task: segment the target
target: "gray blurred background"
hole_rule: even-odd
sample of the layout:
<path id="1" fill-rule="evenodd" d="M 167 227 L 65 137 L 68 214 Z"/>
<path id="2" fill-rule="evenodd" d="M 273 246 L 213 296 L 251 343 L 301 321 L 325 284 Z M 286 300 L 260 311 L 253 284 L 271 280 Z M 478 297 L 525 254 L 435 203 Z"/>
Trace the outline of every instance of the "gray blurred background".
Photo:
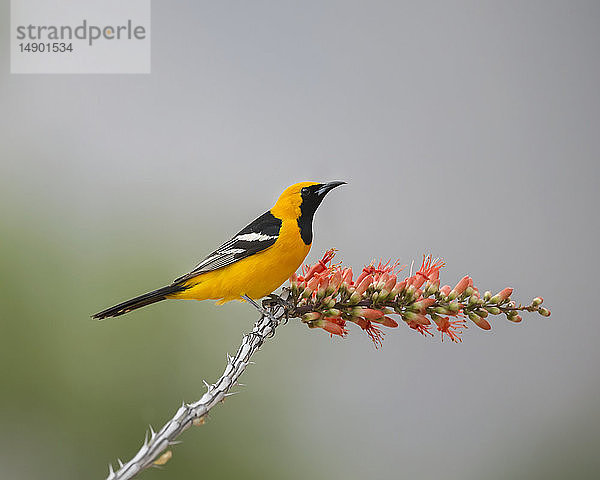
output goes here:
<path id="1" fill-rule="evenodd" d="M 149 423 L 159 428 L 184 400 L 193 401 L 204 391 L 202 380 L 214 381 L 257 315 L 250 307 L 238 303 L 217 307 L 211 302 L 165 302 L 104 323 L 90 320 L 89 315 L 114 303 L 160 286 L 188 270 L 215 246 L 271 206 L 285 185 L 304 180 L 345 180 L 349 184 L 330 194 L 316 216 L 312 262 L 331 246 L 339 249 L 338 258 L 357 269 L 374 258 L 398 258 L 407 264 L 429 252 L 446 259 L 442 280 L 450 284 L 469 273 L 483 290 L 514 286 L 516 300 L 527 302 L 541 294 L 553 315 L 548 319 L 531 313 L 517 326 L 499 318 L 489 333 L 470 327 L 460 345 L 424 338 L 404 326 L 389 332 L 379 352 L 359 330 L 343 341 L 291 321 L 259 354 L 244 376 L 242 392 L 214 410 L 207 425 L 187 431 L 165 470 L 144 472 L 144 479 L 231 478 L 521 479 L 598 478 L 600 433 L 599 320 L 596 313 L 600 134 L 600 4 L 596 2 L 152 2 L 152 75 L 9 75 L 9 1 L 1 2 L 0 97 L 0 312 L 0 478 L 5 479 L 104 478 L 108 461 L 133 456 Z"/>

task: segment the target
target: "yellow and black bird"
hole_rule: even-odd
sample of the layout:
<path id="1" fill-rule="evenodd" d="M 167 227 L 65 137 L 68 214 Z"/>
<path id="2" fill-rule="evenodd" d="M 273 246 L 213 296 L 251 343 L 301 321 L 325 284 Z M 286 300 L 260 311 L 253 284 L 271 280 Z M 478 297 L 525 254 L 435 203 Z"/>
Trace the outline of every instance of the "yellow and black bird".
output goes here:
<path id="1" fill-rule="evenodd" d="M 176 279 L 169 285 L 126 301 L 93 315 L 97 319 L 120 316 L 133 310 L 167 299 L 216 299 L 218 305 L 228 301 L 245 299 L 253 302 L 271 293 L 288 279 L 299 267 L 309 252 L 313 239 L 312 224 L 314 215 L 326 194 L 334 188 L 345 183 L 340 181 L 327 183 L 305 182 L 294 184 L 285 190 L 271 209 L 259 217 L 201 261 L 192 271 Z"/>

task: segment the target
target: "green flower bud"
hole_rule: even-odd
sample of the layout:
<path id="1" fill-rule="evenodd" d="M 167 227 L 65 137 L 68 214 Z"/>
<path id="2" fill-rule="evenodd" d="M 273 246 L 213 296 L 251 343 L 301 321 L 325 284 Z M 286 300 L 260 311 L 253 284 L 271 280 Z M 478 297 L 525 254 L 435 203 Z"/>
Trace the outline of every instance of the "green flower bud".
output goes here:
<path id="1" fill-rule="evenodd" d="M 320 318 L 321 318 L 321 314 L 318 312 L 309 312 L 304 314 L 301 318 L 302 322 L 307 323 L 311 322 Z"/>
<path id="2" fill-rule="evenodd" d="M 349 301 L 350 305 L 355 305 L 360 302 L 361 298 L 361 295 L 356 292 L 354 292 L 350 297 L 348 303 Z"/>
<path id="3" fill-rule="evenodd" d="M 455 301 L 453 301 L 448 305 L 448 309 L 452 312 L 455 313 L 459 311 L 460 307 L 459 303 Z"/>
<path id="4" fill-rule="evenodd" d="M 507 319 L 512 322 L 517 323 L 521 322 L 522 321 L 522 317 L 518 314 L 517 315 L 514 311 L 515 315 L 507 316 Z"/>
<path id="5" fill-rule="evenodd" d="M 432 283 L 428 282 L 424 292 L 424 296 L 427 297 L 436 294 L 439 290 L 439 280 L 436 281 Z"/>

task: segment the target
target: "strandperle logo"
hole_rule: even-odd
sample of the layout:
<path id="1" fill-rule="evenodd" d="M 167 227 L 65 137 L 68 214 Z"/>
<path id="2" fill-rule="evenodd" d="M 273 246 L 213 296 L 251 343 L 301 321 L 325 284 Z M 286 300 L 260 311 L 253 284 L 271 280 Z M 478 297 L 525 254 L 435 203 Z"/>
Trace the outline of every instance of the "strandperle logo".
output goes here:
<path id="1" fill-rule="evenodd" d="M 26 74 L 48 73 L 52 74 L 125 73 L 150 73 L 151 59 L 151 5 L 150 0 L 58 0 L 11 0 L 10 40 L 11 44 L 11 73 Z"/>
<path id="2" fill-rule="evenodd" d="M 142 40 L 146 39 L 146 28 L 142 25 L 135 25 L 131 19 L 128 19 L 125 25 L 118 25 L 114 28 L 112 25 L 100 26 L 91 24 L 85 19 L 77 26 L 63 25 L 59 26 L 51 25 L 20 25 L 16 27 L 16 39 L 46 42 L 44 41 L 61 41 L 77 39 L 82 40 L 87 40 L 89 45 L 92 46 L 94 42 L 100 39 L 111 40 Z"/>

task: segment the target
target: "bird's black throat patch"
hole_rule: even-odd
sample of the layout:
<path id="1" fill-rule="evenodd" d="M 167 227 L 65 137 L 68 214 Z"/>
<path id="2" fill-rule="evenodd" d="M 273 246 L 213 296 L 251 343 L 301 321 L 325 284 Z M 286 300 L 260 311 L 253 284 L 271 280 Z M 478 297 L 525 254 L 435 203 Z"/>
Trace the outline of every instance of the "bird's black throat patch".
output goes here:
<path id="1" fill-rule="evenodd" d="M 302 202 L 300 206 L 301 214 L 297 221 L 299 228 L 301 238 L 306 245 L 311 245 L 313 237 L 312 225 L 315 212 L 323 200 L 323 196 L 318 194 L 318 190 L 323 185 L 317 184 L 302 188 L 301 192 Z"/>
<path id="2" fill-rule="evenodd" d="M 299 228 L 301 237 L 303 241 L 306 245 L 310 245 L 312 242 L 313 233 L 312 230 L 312 224 L 314 215 L 314 211 L 310 215 L 305 213 L 301 206 L 301 215 L 297 221 Z"/>

